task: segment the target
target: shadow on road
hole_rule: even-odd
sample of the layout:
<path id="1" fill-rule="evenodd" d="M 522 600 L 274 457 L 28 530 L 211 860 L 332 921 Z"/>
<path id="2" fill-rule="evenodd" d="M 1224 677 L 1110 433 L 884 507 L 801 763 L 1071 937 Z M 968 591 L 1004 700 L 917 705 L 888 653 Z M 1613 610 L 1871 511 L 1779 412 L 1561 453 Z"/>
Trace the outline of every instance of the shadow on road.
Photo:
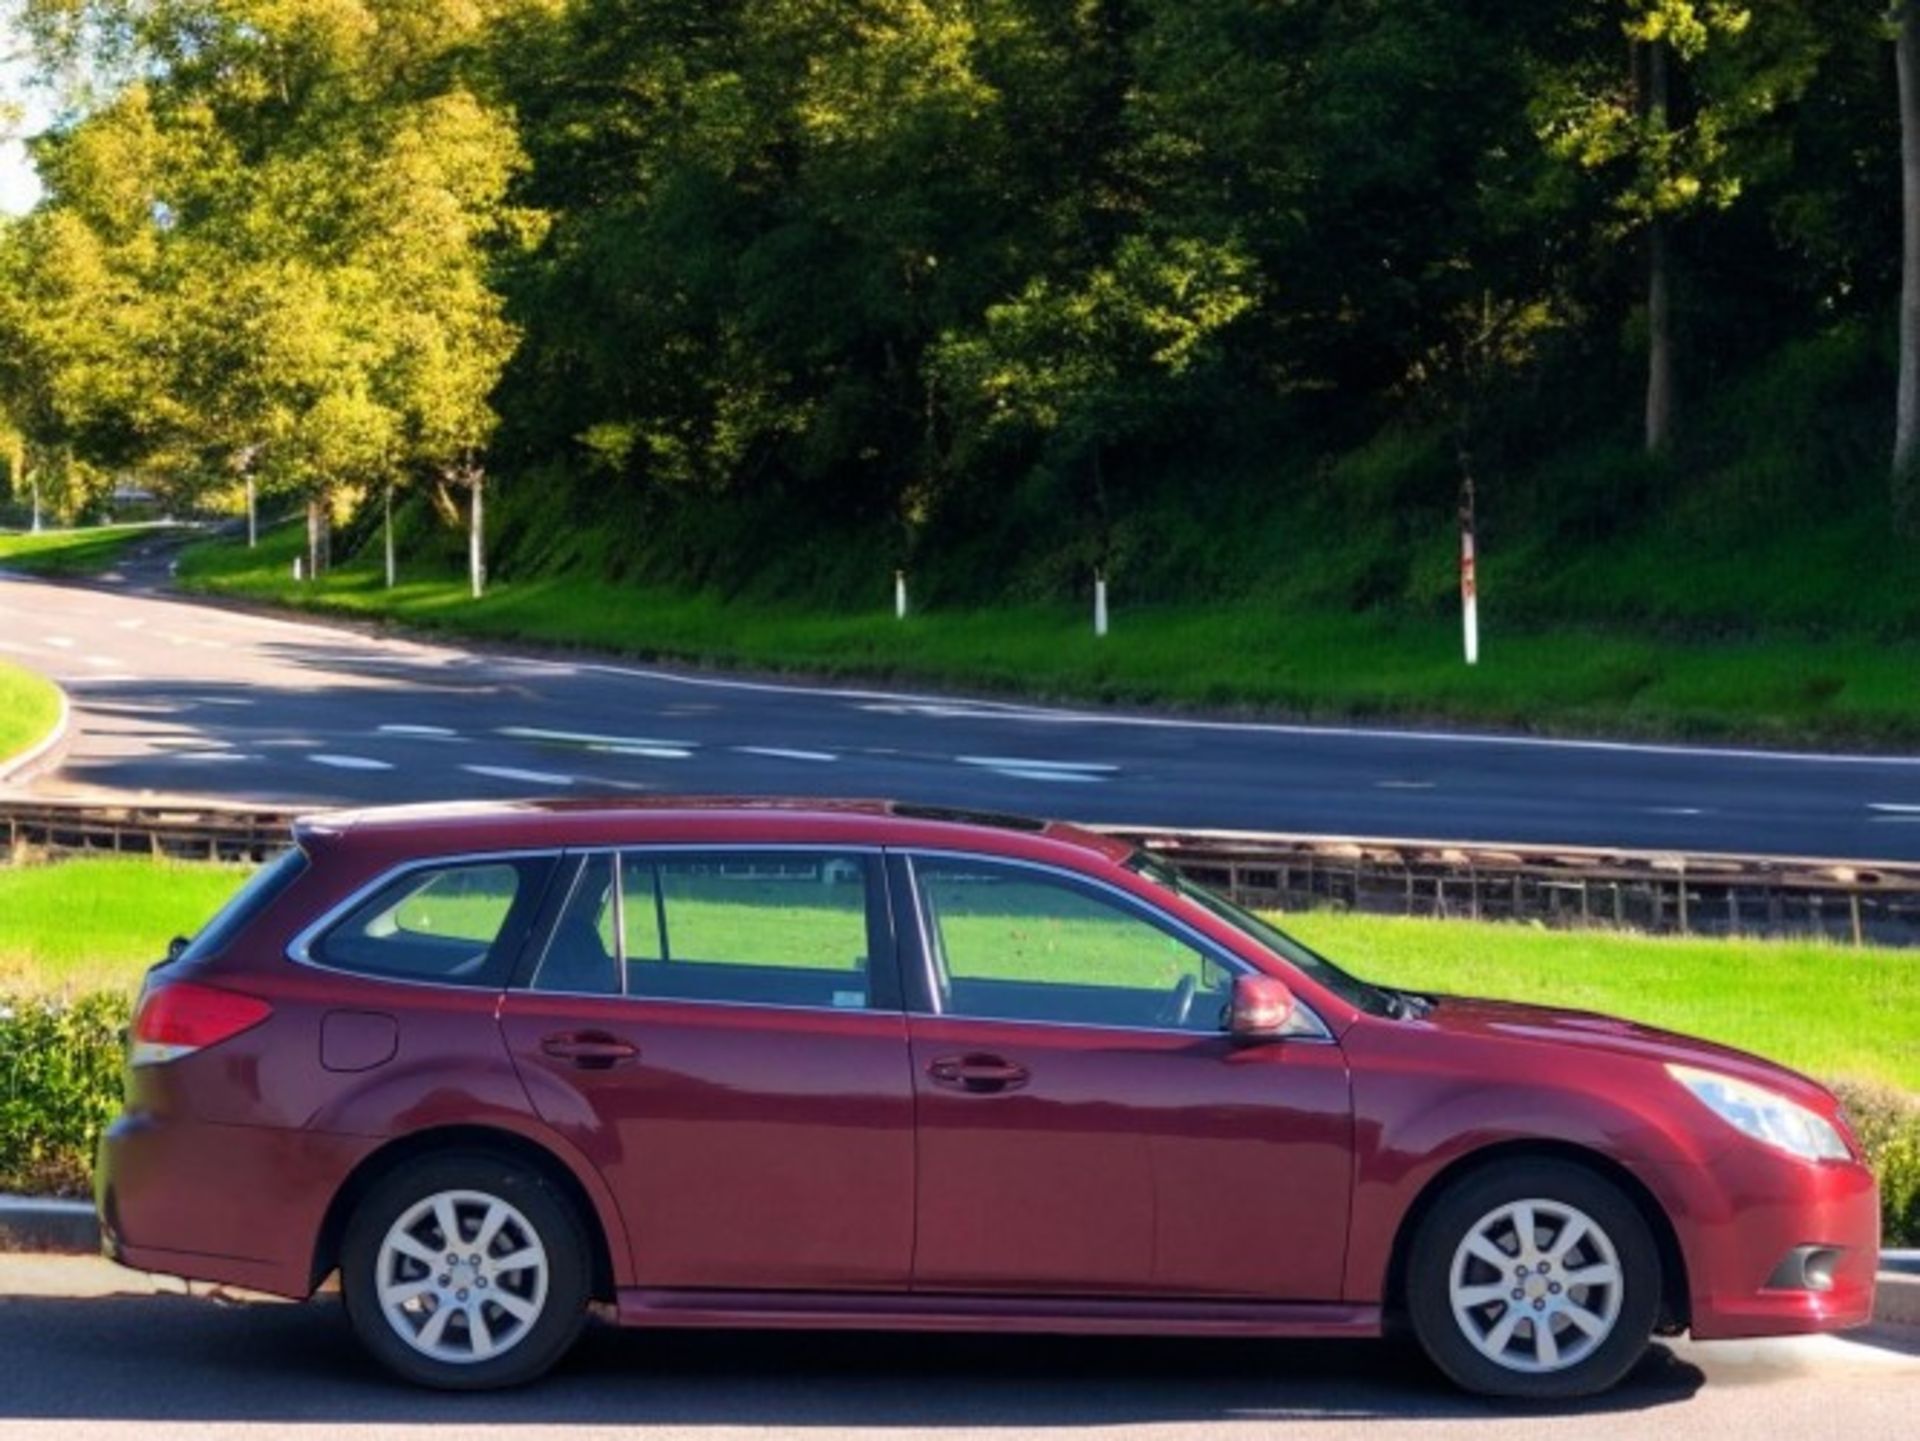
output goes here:
<path id="1" fill-rule="evenodd" d="M 929 1424 L 1018 1430 L 1127 1423 L 1399 1418 L 1468 1420 L 1512 1414 L 1513 1406 L 1476 1400 L 1451 1390 L 1408 1345 L 1392 1343 L 1080 1339 L 1021 1337 L 623 1331 L 597 1324 L 549 1381 L 524 1391 L 468 1396 L 423 1392 L 390 1380 L 360 1354 L 335 1301 L 299 1305 L 126 1294 L 99 1298 L 19 1298 L 0 1302 L 0 1420 L 440 1422 L 710 1426 L 861 1427 Z M 1566 1406 L 1525 1408 L 1531 1414 L 1585 1414 L 1653 1408 L 1689 1399 L 1704 1378 L 1699 1370 L 1657 1346 L 1621 1387 L 1606 1397 Z"/>

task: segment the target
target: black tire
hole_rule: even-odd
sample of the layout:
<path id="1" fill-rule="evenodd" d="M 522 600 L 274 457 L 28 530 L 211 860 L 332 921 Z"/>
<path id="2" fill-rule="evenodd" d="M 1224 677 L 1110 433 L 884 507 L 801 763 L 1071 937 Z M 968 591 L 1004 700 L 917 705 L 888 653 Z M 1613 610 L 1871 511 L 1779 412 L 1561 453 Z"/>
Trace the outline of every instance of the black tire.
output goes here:
<path id="1" fill-rule="evenodd" d="M 510 1159 L 480 1149 L 432 1154 L 406 1163 L 376 1183 L 360 1201 L 349 1220 L 341 1251 L 341 1287 L 347 1315 L 361 1343 L 386 1369 L 415 1384 L 449 1390 L 486 1390 L 526 1384 L 544 1374 L 566 1354 L 584 1326 L 592 1284 L 589 1242 L 575 1208 L 538 1173 Z M 496 1310 L 495 1321 L 514 1330 L 499 1352 L 483 1359 L 446 1361 L 430 1356 L 402 1338 L 380 1303 L 377 1269 L 388 1230 L 421 1201 L 450 1190 L 472 1192 L 504 1201 L 520 1214 L 546 1254 L 547 1275 L 544 1299 L 532 1317 L 519 1325 Z M 465 1321 L 456 1317 L 448 1329 Z"/>
<path id="2" fill-rule="evenodd" d="M 1412 1328 L 1428 1356 L 1454 1383 L 1472 1392 L 1507 1397 L 1549 1400 L 1593 1395 L 1616 1385 L 1645 1353 L 1661 1304 L 1662 1276 L 1659 1252 L 1647 1222 L 1634 1202 L 1609 1180 L 1578 1164 L 1543 1158 L 1491 1164 L 1464 1177 L 1441 1195 L 1422 1221 L 1409 1249 L 1405 1299 Z M 1493 1358 L 1471 1340 L 1454 1310 L 1450 1288 L 1455 1255 L 1473 1229 L 1504 1205 L 1531 1199 L 1573 1207 L 1602 1231 L 1618 1259 L 1620 1293 L 1611 1331 L 1585 1355 L 1557 1370 L 1525 1371 Z M 1509 1309 L 1521 1310 L 1520 1324 L 1506 1354 L 1523 1353 L 1533 1335 L 1535 1297 L 1512 1305 L 1502 1296 L 1476 1312 L 1490 1339 Z M 1548 1325 L 1576 1346 L 1582 1338 L 1549 1317 Z M 1494 1270 L 1476 1261 L 1474 1273 L 1485 1283 Z M 1501 1274 L 1499 1284 L 1532 1284 Z"/>

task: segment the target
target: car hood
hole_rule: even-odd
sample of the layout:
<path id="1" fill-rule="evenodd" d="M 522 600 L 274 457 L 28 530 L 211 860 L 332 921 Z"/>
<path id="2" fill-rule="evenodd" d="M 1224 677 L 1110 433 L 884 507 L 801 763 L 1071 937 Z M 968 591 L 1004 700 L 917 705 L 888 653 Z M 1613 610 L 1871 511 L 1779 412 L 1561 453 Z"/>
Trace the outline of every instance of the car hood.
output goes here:
<path id="1" fill-rule="evenodd" d="M 1768 1087 L 1822 1113 L 1832 1113 L 1836 1101 L 1824 1087 L 1798 1072 L 1735 1048 L 1598 1013 L 1448 995 L 1432 995 L 1432 1007 L 1421 1019 L 1423 1023 L 1453 1034 L 1536 1042 L 1586 1053 L 1608 1053 L 1660 1064 L 1680 1064 L 1718 1072 Z"/>

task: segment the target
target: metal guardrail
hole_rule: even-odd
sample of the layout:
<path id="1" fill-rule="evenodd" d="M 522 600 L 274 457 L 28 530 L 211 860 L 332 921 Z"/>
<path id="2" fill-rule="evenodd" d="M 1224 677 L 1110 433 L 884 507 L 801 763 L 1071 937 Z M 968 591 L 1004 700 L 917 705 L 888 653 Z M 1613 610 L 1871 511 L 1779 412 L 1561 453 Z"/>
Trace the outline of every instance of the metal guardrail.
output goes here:
<path id="1" fill-rule="evenodd" d="M 1606 927 L 1665 934 L 1820 937 L 1855 944 L 1920 945 L 1920 865 L 1742 854 L 1649 852 L 1615 848 L 1489 845 L 1410 839 L 1375 839 L 1212 831 L 1172 831 L 1138 827 L 1098 827 L 1152 850 L 1182 871 L 1250 906 L 1283 909 L 1335 908 L 1376 913 L 1534 922 L 1559 927 Z"/>
<path id="2" fill-rule="evenodd" d="M 1920 945 L 1920 865 L 1728 854 L 1688 854 L 1566 846 L 1504 846 L 1419 840 L 1096 826 L 1152 850 L 1185 873 L 1249 906 L 1287 910 L 1333 908 L 1375 913 L 1535 922 L 1557 927 L 1618 928 L 1669 934 L 1823 937 L 1856 944 Z M 296 809 L 162 803 L 113 805 L 69 801 L 0 799 L 0 832 L 10 852 L 107 853 L 234 861 L 261 860 L 285 844 Z"/>

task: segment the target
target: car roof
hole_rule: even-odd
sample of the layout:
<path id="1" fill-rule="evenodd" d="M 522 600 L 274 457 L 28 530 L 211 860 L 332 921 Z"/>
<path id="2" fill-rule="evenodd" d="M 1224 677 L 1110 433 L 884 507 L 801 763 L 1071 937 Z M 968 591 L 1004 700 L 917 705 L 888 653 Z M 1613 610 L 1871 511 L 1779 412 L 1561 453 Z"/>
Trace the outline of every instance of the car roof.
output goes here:
<path id="1" fill-rule="evenodd" d="M 1068 824 L 990 812 L 883 800 L 721 796 L 618 796 L 417 804 L 315 813 L 295 821 L 296 839 L 309 852 L 340 845 L 400 855 L 423 855 L 619 844 L 788 844 L 957 848 L 1015 857 L 1121 861 L 1135 849 L 1125 840 Z"/>

